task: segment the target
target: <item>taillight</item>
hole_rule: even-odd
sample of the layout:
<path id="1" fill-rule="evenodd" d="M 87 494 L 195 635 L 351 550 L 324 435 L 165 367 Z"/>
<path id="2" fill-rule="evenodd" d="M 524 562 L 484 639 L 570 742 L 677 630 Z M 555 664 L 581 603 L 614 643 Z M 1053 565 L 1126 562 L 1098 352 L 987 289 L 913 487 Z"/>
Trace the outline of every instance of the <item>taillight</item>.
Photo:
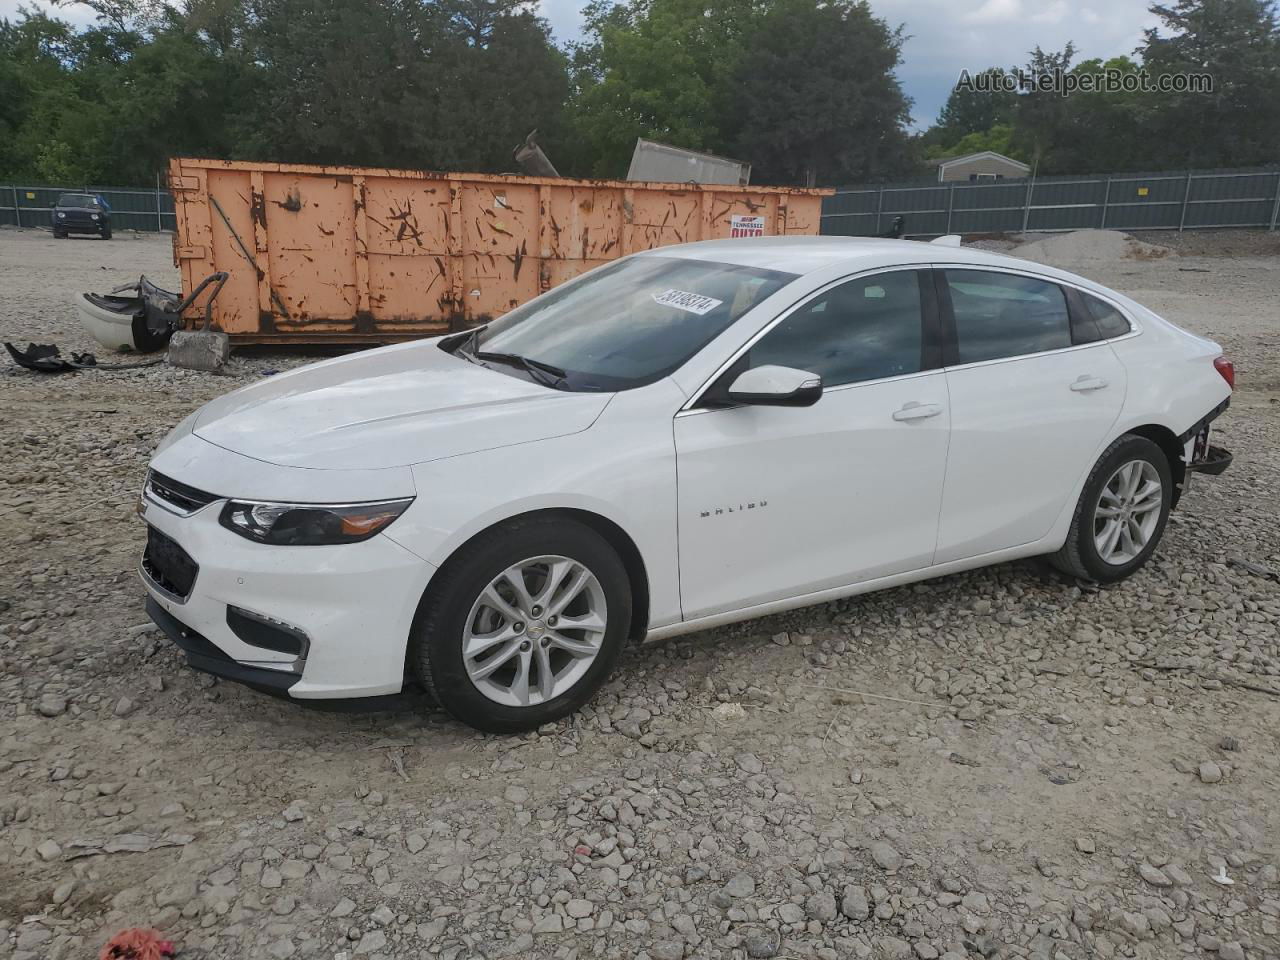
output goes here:
<path id="1" fill-rule="evenodd" d="M 1235 382 L 1235 375 L 1233 363 L 1222 356 L 1218 356 L 1214 361 L 1214 367 L 1226 382 L 1231 389 L 1234 390 Z"/>

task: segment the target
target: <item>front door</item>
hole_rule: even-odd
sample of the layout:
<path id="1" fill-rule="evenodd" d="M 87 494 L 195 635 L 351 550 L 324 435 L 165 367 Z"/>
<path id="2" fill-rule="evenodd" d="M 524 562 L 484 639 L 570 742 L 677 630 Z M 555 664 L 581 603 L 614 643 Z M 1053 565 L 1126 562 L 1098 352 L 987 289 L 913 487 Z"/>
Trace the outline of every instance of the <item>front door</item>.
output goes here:
<path id="1" fill-rule="evenodd" d="M 824 394 L 810 407 L 732 406 L 693 407 L 675 419 L 678 482 L 680 580 L 684 617 L 692 619 L 926 567 L 933 561 L 950 419 L 945 374 L 933 364 L 923 336 L 923 302 L 931 302 L 928 271 L 897 270 L 840 282 L 799 305 L 760 338 L 734 366 L 730 377 L 749 367 L 774 364 L 815 372 L 823 378 Z"/>

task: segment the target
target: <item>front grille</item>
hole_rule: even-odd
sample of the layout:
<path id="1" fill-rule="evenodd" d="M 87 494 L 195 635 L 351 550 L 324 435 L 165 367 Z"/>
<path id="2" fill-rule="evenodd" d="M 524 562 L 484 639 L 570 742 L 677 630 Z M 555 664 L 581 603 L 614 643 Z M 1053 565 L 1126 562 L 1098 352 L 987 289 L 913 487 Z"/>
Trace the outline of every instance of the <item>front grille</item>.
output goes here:
<path id="1" fill-rule="evenodd" d="M 153 527 L 148 526 L 148 539 L 142 562 L 143 569 L 148 578 L 160 589 L 179 600 L 184 600 L 190 595 L 199 569 L 197 564 L 178 543 Z"/>
<path id="2" fill-rule="evenodd" d="M 216 495 L 201 490 L 175 480 L 153 470 L 148 473 L 147 486 L 148 491 L 157 498 L 171 505 L 184 514 L 190 514 L 219 499 Z"/>

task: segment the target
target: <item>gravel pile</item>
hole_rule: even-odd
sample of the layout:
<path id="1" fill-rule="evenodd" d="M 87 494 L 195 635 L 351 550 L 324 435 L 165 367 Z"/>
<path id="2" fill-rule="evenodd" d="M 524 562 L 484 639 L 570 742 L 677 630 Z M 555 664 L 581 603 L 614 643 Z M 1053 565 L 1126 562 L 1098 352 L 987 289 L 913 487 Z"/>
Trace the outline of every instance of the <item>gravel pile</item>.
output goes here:
<path id="1" fill-rule="evenodd" d="M 1247 960 L 1280 957 L 1280 525 L 1280 361 L 1275 352 L 1280 286 L 1273 259 L 1101 263 L 1089 274 L 1228 344 L 1243 377 L 1219 438 L 1238 458 L 1223 478 L 1193 483 L 1154 562 L 1125 584 L 1105 590 L 1067 581 L 1030 562 L 995 567 L 739 625 L 632 652 L 603 694 L 577 717 L 518 739 L 478 735 L 430 708 L 366 716 L 308 711 L 194 674 L 147 621 L 134 569 L 143 534 L 131 507 L 153 444 L 195 405 L 292 359 L 250 358 L 230 378 L 158 370 L 48 377 L 6 369 L 1 379 L 0 469 L 0 688 L 0 958 L 82 960 L 122 926 L 154 926 L 179 943 L 182 958 L 649 958 L 1023 958 L 1200 957 Z M 76 324 L 60 288 L 81 289 L 109 254 L 113 271 L 161 273 L 169 252 L 164 241 L 55 242 L 32 233 L 0 232 L 0 279 L 19 294 L 0 302 L 0 335 L 73 341 Z"/>
<path id="2" fill-rule="evenodd" d="M 1040 238 L 1020 245 L 1008 251 L 1011 256 L 1069 269 L 1082 267 L 1096 261 L 1109 262 L 1120 260 L 1152 260 L 1168 256 L 1171 251 L 1165 247 L 1145 242 L 1119 231 L 1087 229 L 1072 232 L 1044 235 Z"/>
<path id="3" fill-rule="evenodd" d="M 1220 258 L 1272 258 L 1280 255 L 1280 231 L 1223 229 L 1214 231 L 1145 230 L 1129 235 L 1145 244 L 1166 250 L 1161 256 Z M 1046 233 L 974 235 L 965 241 L 965 245 L 1002 253 L 1011 253 L 1015 248 L 1045 238 Z M 1077 256 L 1075 261 L 1078 265 L 1081 258 Z"/>

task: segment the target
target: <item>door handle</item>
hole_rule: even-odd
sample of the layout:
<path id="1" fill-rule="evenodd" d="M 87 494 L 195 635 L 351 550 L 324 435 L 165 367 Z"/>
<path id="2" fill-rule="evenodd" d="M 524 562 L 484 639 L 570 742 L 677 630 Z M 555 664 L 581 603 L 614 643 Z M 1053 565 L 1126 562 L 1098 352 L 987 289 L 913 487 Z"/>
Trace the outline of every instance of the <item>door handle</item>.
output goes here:
<path id="1" fill-rule="evenodd" d="M 1071 390 L 1077 392 L 1089 392 L 1106 388 L 1109 385 L 1107 380 L 1089 375 L 1080 375 L 1070 386 Z"/>
<path id="2" fill-rule="evenodd" d="M 942 406 L 934 403 L 921 403 L 913 401 L 908 403 L 891 415 L 893 419 L 900 422 L 926 419 L 939 415 L 942 411 Z"/>

